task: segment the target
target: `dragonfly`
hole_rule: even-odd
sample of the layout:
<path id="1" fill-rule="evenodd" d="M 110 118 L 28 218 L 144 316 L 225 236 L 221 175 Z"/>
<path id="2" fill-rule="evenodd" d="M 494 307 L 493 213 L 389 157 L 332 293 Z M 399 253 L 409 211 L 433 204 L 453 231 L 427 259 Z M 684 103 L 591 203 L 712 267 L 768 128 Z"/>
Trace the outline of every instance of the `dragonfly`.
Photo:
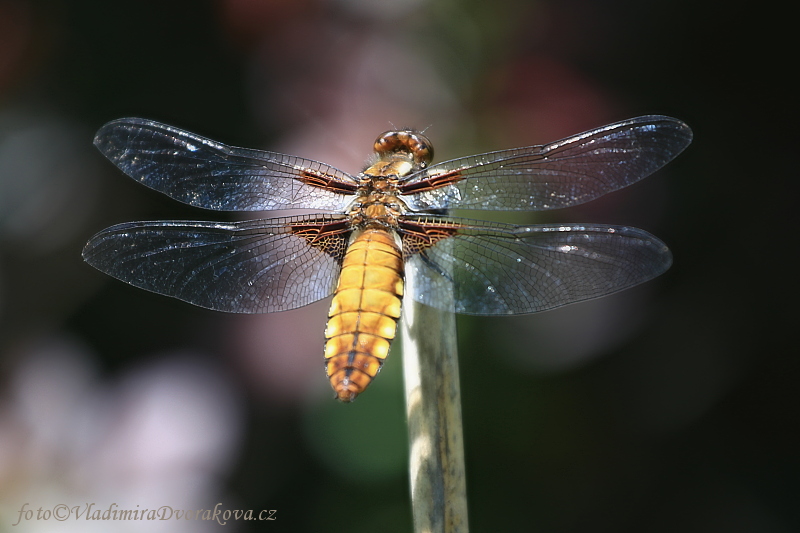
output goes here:
<path id="1" fill-rule="evenodd" d="M 269 151 L 232 147 L 171 126 L 140 118 L 125 118 L 106 123 L 97 133 L 93 143 L 121 171 L 144 185 L 192 207 L 223 211 L 313 210 L 316 214 L 226 222 L 196 221 L 151 221 L 122 223 L 100 231 L 87 242 L 82 255 L 88 264 L 128 284 L 213 310 L 238 313 L 268 313 L 295 309 L 333 295 L 325 334 L 324 357 L 327 376 L 339 401 L 350 402 L 365 390 L 381 369 L 395 335 L 404 297 L 446 311 L 475 315 L 513 315 L 538 312 L 614 293 L 652 279 L 668 269 L 673 259 L 665 243 L 642 229 L 620 225 L 578 224 L 517 225 L 448 216 L 449 210 L 541 211 L 575 206 L 630 185 L 660 169 L 691 144 L 692 131 L 684 122 L 667 116 L 648 115 L 617 122 L 547 144 L 484 153 L 433 164 L 433 145 L 423 133 L 412 130 L 386 131 L 375 140 L 371 163 L 359 174 L 350 174 L 318 161 Z M 412 291 L 404 295 L 406 272 L 415 275 Z"/>

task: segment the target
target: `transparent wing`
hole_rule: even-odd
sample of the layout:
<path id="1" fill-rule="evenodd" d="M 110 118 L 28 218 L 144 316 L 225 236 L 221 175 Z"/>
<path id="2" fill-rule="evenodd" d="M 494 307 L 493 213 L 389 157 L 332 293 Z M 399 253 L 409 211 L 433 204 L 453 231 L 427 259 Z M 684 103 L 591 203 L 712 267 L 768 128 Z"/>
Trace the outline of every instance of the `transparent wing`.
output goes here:
<path id="1" fill-rule="evenodd" d="M 349 225 L 340 217 L 311 216 L 259 220 L 231 223 L 168 221 L 124 223 L 105 229 L 90 239 L 83 251 L 83 257 L 92 266 L 131 285 L 186 301 L 199 306 L 220 311 L 244 313 L 257 313 L 287 310 L 303 306 L 328 296 L 335 288 L 349 233 Z"/>
<path id="2" fill-rule="evenodd" d="M 636 182 L 659 169 L 675 157 L 691 143 L 692 131 L 685 123 L 673 118 L 653 115 L 640 117 L 612 124 L 548 144 L 494 152 L 456 159 L 435 165 L 412 175 L 400 186 L 404 201 L 413 210 L 451 209 L 514 210 L 544 210 L 562 208 L 583 203 Z"/>
<path id="3" fill-rule="evenodd" d="M 414 216 L 402 221 L 401 236 L 407 260 L 407 273 L 416 272 L 415 294 L 410 295 L 417 301 L 440 309 L 475 315 L 499 315 L 532 313 L 610 294 L 652 279 L 667 270 L 671 263 L 671 254 L 664 243 L 645 231 L 632 227 L 585 224 L 518 226 L 445 217 Z"/>
<path id="4" fill-rule="evenodd" d="M 124 118 L 107 123 L 97 132 L 94 143 L 103 154 L 126 174 L 147 186 L 180 201 L 197 207 L 216 210 L 247 211 L 286 209 L 317 209 L 337 211 L 343 210 L 356 186 L 354 179 L 346 173 L 322 163 L 293 156 L 264 151 L 231 147 L 164 124 L 137 118 Z"/>

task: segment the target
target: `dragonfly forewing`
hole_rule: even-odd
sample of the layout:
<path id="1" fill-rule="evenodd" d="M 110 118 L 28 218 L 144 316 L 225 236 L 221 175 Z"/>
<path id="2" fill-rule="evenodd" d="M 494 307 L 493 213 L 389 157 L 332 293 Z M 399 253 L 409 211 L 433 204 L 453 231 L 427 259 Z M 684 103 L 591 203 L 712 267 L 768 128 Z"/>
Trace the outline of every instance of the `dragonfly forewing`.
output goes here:
<path id="1" fill-rule="evenodd" d="M 658 170 L 674 158 L 691 143 L 692 130 L 684 123 L 674 118 L 654 115 L 635 118 L 606 126 L 549 144 L 494 152 L 452 160 L 431 166 L 409 177 L 400 187 L 403 200 L 414 210 L 455 209 L 502 210 L 550 210 L 582 204 L 634 183 Z"/>
<path id="2" fill-rule="evenodd" d="M 95 144 L 102 153 L 124 172 L 141 183 L 184 203 L 201 208 L 232 211 L 251 211 L 289 209 L 314 209 L 342 211 L 350 201 L 357 185 L 351 176 L 324 163 L 284 154 L 228 146 L 177 128 L 144 119 L 126 118 L 107 123 L 96 133 Z"/>

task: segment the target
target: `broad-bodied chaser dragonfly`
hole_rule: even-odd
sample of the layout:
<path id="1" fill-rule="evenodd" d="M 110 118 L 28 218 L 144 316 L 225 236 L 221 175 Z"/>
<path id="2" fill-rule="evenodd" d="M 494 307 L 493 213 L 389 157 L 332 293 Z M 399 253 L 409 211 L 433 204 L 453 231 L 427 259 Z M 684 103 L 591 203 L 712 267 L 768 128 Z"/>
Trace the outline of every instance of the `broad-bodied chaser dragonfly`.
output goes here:
<path id="1" fill-rule="evenodd" d="M 548 144 L 486 153 L 430 165 L 434 148 L 423 134 L 410 130 L 385 132 L 375 142 L 372 164 L 354 176 L 320 162 L 272 152 L 231 147 L 173 127 L 148 120 L 129 118 L 109 122 L 98 131 L 94 143 L 114 165 L 141 183 L 189 205 L 212 210 L 251 211 L 292 209 L 321 210 L 322 214 L 234 222 L 162 221 L 124 223 L 105 229 L 90 239 L 82 253 L 90 265 L 129 284 L 213 310 L 243 313 L 277 312 L 300 307 L 332 295 L 324 352 L 327 375 L 340 401 L 351 402 L 379 372 L 396 332 L 404 290 L 404 272 L 415 269 L 414 301 L 445 310 L 476 315 L 510 315 L 537 312 L 620 291 L 653 278 L 670 268 L 671 254 L 663 241 L 634 227 L 592 224 L 551 224 L 522 226 L 445 216 L 449 209 L 502 210 L 553 210 L 583 203 L 636 182 L 661 168 L 689 145 L 693 133 L 684 122 L 665 116 L 645 116 L 615 123 Z"/>

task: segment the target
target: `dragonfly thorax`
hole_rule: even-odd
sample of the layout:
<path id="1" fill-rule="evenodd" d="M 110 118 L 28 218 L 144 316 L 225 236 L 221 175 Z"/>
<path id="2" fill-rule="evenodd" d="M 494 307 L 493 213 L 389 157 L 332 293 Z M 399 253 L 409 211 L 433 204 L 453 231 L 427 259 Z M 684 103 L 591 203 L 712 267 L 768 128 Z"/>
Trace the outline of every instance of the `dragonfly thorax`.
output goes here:
<path id="1" fill-rule="evenodd" d="M 356 225 L 363 225 L 376 223 L 388 228 L 397 226 L 397 218 L 406 211 L 405 205 L 397 198 L 397 179 L 371 176 L 365 173 L 361 175 L 363 179 L 358 195 L 351 205 L 349 212 L 351 222 Z"/>

